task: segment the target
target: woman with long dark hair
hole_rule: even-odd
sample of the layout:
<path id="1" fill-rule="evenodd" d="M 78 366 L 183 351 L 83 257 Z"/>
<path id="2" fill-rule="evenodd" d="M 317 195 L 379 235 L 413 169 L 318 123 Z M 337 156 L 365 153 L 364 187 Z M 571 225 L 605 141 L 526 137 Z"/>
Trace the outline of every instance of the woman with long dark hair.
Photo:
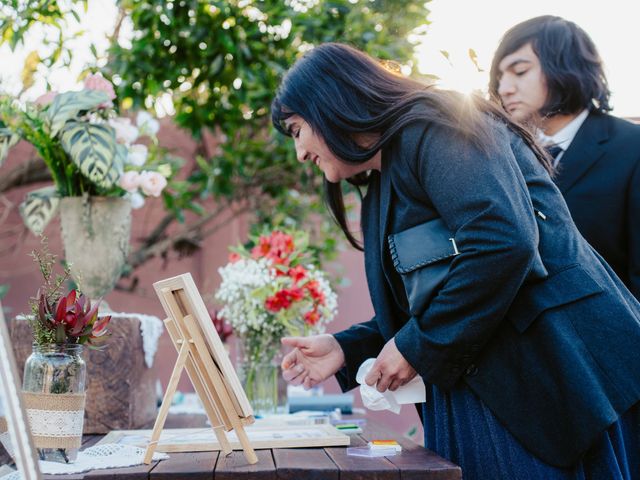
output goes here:
<path id="1" fill-rule="evenodd" d="M 335 374 L 344 391 L 358 386 L 354 376 L 364 359 L 377 357 L 365 380 L 382 392 L 399 388 L 419 373 L 428 389 L 423 411 L 426 447 L 461 465 L 465 479 L 638 478 L 640 470 L 640 305 L 606 264 L 577 232 L 561 195 L 551 180 L 549 161 L 528 133 L 485 100 L 428 87 L 387 70 L 381 63 L 346 45 L 324 44 L 305 54 L 287 73 L 271 106 L 274 126 L 293 138 L 299 162 L 312 162 L 323 172 L 327 206 L 353 246 L 364 250 L 366 275 L 376 317 L 337 334 L 282 339 L 293 350 L 283 358 L 284 377 L 291 383 L 310 387 Z M 341 188 L 343 179 L 366 189 L 361 211 L 362 245 L 348 227 Z"/>

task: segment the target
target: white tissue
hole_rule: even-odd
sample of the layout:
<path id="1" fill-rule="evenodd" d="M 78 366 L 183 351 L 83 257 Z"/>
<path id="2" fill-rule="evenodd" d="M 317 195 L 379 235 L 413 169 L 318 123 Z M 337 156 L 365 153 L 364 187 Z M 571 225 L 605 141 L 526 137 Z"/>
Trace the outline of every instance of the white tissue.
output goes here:
<path id="1" fill-rule="evenodd" d="M 421 377 L 417 376 L 403 386 L 393 391 L 388 390 L 383 393 L 379 392 L 374 386 L 370 386 L 365 383 L 365 378 L 375 362 L 375 358 L 369 358 L 359 368 L 356 376 L 356 380 L 360 385 L 360 392 L 364 406 L 371 410 L 389 410 L 397 414 L 400 412 L 400 405 L 404 404 L 425 402 L 426 398 L 426 389 Z"/>

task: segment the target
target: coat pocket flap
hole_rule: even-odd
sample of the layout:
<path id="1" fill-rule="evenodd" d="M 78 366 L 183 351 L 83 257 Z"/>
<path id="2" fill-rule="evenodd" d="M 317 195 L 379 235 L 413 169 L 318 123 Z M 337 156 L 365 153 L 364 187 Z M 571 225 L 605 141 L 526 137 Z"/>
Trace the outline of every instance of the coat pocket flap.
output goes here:
<path id="1" fill-rule="evenodd" d="M 398 233 L 389 235 L 388 240 L 392 261 L 397 272 L 402 274 L 409 273 L 417 269 L 454 256 L 459 253 L 454 239 L 444 221 L 440 217 L 413 227 Z"/>
<path id="2" fill-rule="evenodd" d="M 509 319 L 519 332 L 523 333 L 538 316 L 544 311 L 567 304 L 598 293 L 602 292 L 603 288 L 596 282 L 582 266 L 574 265 L 549 276 L 546 280 L 522 287 L 508 313 Z"/>

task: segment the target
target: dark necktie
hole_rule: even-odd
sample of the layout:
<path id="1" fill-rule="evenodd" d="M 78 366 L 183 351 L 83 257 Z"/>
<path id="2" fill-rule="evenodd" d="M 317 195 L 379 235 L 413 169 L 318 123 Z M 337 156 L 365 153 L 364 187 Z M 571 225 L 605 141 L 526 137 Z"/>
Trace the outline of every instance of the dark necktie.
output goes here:
<path id="1" fill-rule="evenodd" d="M 551 158 L 555 160 L 559 154 L 563 151 L 562 147 L 559 146 L 555 144 L 554 144 L 549 145 L 544 147 L 545 151 L 549 154 Z"/>

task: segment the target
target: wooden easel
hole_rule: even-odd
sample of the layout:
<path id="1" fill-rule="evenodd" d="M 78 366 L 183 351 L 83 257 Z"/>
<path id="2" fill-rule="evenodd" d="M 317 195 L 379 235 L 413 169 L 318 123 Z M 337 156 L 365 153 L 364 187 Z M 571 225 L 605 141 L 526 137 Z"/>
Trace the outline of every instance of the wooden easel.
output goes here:
<path id="1" fill-rule="evenodd" d="M 245 457 L 250 464 L 257 463 L 257 457 L 243 427 L 254 422 L 253 412 L 226 352 L 210 318 L 209 314 L 190 274 L 186 274 L 156 282 L 154 287 L 167 316 L 164 322 L 170 337 L 178 353 L 178 357 L 168 384 L 152 433 L 144 459 L 145 465 L 150 463 L 159 440 L 174 395 L 182 372 L 185 369 L 203 405 L 216 437 L 224 454 L 230 454 L 232 449 L 225 432 L 234 430 L 242 447 Z"/>

